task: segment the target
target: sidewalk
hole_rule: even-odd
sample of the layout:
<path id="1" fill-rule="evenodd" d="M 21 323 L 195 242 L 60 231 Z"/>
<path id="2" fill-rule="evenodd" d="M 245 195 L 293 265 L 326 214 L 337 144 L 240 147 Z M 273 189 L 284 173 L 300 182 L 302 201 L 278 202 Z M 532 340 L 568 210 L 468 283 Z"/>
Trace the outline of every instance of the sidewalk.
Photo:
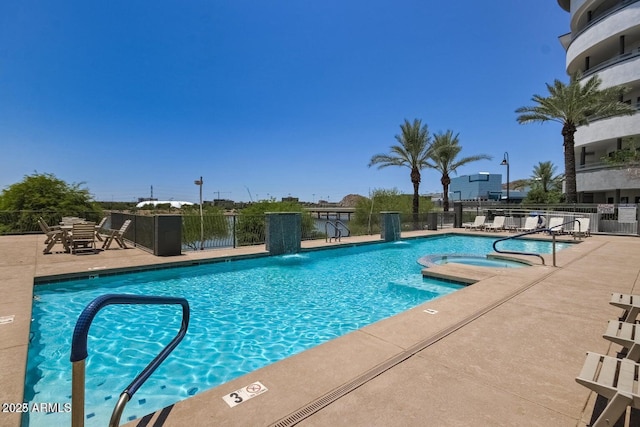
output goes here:
<path id="1" fill-rule="evenodd" d="M 264 368 L 128 424 L 176 426 L 189 425 L 259 425 L 360 426 L 464 426 L 468 425 L 587 426 L 592 414 L 595 396 L 574 381 L 582 366 L 587 351 L 614 354 L 619 348 L 601 338 L 608 320 L 619 316 L 619 310 L 607 304 L 611 292 L 640 293 L 640 239 L 631 237 L 594 236 L 571 248 L 558 252 L 557 267 L 537 266 L 518 269 L 499 269 L 464 266 L 450 267 L 448 274 L 476 275 L 483 279 L 466 288 Z M 264 253 L 264 247 L 208 251 L 161 259 L 138 249 L 106 251 L 98 255 L 77 256 L 65 254 L 42 255 L 42 236 L 1 236 L 0 241 L 0 270 L 4 298 L 0 305 L 0 316 L 15 315 L 13 323 L 0 325 L 0 360 L 4 361 L 0 376 L 0 401 L 21 402 L 34 278 L 76 273 L 85 275 L 107 269 L 181 262 L 199 262 L 210 258 Z M 269 390 L 231 409 L 221 398 L 258 380 Z M 0 426 L 19 426 L 19 415 L 1 413 Z M 356 238 L 347 238 L 342 243 L 353 244 Z M 325 241 L 304 244 L 326 246 Z M 429 307 L 435 314 L 424 312 Z"/>

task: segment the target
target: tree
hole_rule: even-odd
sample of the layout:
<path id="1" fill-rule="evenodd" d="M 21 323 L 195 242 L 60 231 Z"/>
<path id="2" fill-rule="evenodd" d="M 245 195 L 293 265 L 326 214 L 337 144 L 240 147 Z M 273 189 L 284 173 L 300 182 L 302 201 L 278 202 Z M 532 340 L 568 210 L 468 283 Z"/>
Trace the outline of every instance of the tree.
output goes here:
<path id="1" fill-rule="evenodd" d="M 378 170 L 390 166 L 400 166 L 407 167 L 411 170 L 410 174 L 410 178 L 413 185 L 413 197 L 412 210 L 414 225 L 416 229 L 419 227 L 419 187 L 421 180 L 421 170 L 427 166 L 427 161 L 429 157 L 431 145 L 427 124 L 423 126 L 420 119 L 414 119 L 413 124 L 405 119 L 404 123 L 400 126 L 401 130 L 401 134 L 394 136 L 399 144 L 390 147 L 391 154 L 377 154 L 373 156 L 370 161 L 369 166 L 378 165 Z"/>
<path id="2" fill-rule="evenodd" d="M 562 174 L 556 176 L 557 167 L 550 161 L 543 162 L 540 162 L 536 165 L 534 167 L 530 182 L 532 187 L 539 187 L 545 193 L 561 190 L 562 186 L 562 181 L 564 177 Z"/>
<path id="3" fill-rule="evenodd" d="M 600 89 L 601 80 L 596 74 L 581 85 L 579 74 L 573 74 L 568 85 L 556 79 L 553 85 L 545 84 L 550 96 L 533 95 L 532 100 L 538 105 L 518 108 L 515 112 L 519 114 L 517 121 L 521 124 L 536 122 L 554 121 L 562 124 L 562 131 L 564 150 L 566 197 L 567 203 L 577 203 L 577 195 L 575 159 L 574 149 L 575 145 L 574 136 L 578 126 L 587 125 L 594 120 L 626 115 L 633 115 L 636 111 L 634 107 L 619 101 L 621 95 L 627 89 L 620 87 L 615 87 Z"/>
<path id="4" fill-rule="evenodd" d="M 202 236 L 205 240 L 222 239 L 229 237 L 229 222 L 222 209 L 214 206 L 205 206 L 203 209 L 203 218 Z M 199 214 L 199 208 L 192 206 L 184 206 L 182 209 L 182 219 L 183 223 L 182 230 L 182 243 L 191 249 L 196 250 L 200 248 L 201 240 L 201 229 L 200 225 L 201 218 Z"/>
<path id="5" fill-rule="evenodd" d="M 601 160 L 608 165 L 626 168 L 629 178 L 634 179 L 640 178 L 640 140 L 636 137 L 623 138 L 624 147 L 614 152 L 607 156 L 601 157 Z"/>
<path id="6" fill-rule="evenodd" d="M 11 185 L 0 193 L 0 211 L 4 212 L 5 216 L 0 227 L 0 232 L 30 232 L 38 230 L 38 218 L 43 217 L 48 224 L 57 224 L 63 216 L 79 216 L 91 221 L 98 221 L 102 215 L 102 211 L 97 203 L 93 201 L 88 189 L 81 187 L 84 183 L 70 184 L 57 178 L 52 174 L 42 174 L 34 173 L 33 175 L 25 176 L 23 181 Z"/>
<path id="7" fill-rule="evenodd" d="M 304 208 L 300 203 L 294 202 L 277 202 L 272 199 L 270 200 L 264 200 L 251 204 L 247 207 L 241 210 L 237 220 L 236 229 L 238 246 L 258 244 L 265 242 L 266 212 L 302 212 L 302 236 L 315 237 L 314 221 L 311 216 L 304 213 Z"/>
<path id="8" fill-rule="evenodd" d="M 523 202 L 526 204 L 554 204 L 562 202 L 563 197 L 562 190 L 562 182 L 564 178 L 562 174 L 556 175 L 557 167 L 550 161 L 546 161 L 535 164 L 529 183 L 531 188 Z"/>
<path id="9" fill-rule="evenodd" d="M 398 211 L 401 215 L 401 219 L 412 216 L 412 196 L 408 194 L 403 194 L 396 188 L 391 189 L 375 189 L 370 193 L 370 198 L 362 197 L 357 201 L 353 218 L 349 224 L 352 233 L 356 235 L 376 233 L 380 231 L 380 212 L 385 211 Z M 431 211 L 433 207 L 433 203 L 429 198 L 422 196 L 420 206 L 420 214 L 425 214 Z"/>
<path id="10" fill-rule="evenodd" d="M 449 210 L 449 206 L 448 189 L 451 182 L 450 174 L 455 173 L 458 168 L 468 163 L 484 159 L 491 160 L 491 156 L 484 154 L 470 156 L 459 159 L 457 158 L 463 148 L 459 144 L 459 134 L 453 134 L 452 130 L 448 130 L 444 133 L 439 133 L 434 136 L 434 140 L 430 154 L 430 162 L 426 162 L 428 167 L 435 169 L 441 173 L 441 183 L 443 187 L 443 208 L 445 212 Z"/>

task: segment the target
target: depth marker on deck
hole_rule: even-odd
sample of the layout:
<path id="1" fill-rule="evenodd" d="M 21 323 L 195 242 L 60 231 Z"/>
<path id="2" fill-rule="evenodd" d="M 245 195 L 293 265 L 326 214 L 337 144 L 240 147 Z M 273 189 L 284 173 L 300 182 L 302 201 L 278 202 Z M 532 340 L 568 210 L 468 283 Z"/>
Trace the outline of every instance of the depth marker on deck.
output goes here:
<path id="1" fill-rule="evenodd" d="M 15 315 L 10 315 L 8 316 L 0 316 L 0 324 L 6 324 L 11 323 L 14 321 Z"/>
<path id="2" fill-rule="evenodd" d="M 424 309 L 426 310 L 422 310 L 426 313 L 430 314 L 434 315 L 432 314 L 437 314 L 438 312 L 437 310 L 431 309 Z"/>
<path id="3" fill-rule="evenodd" d="M 222 397 L 225 402 L 231 407 L 233 407 L 269 390 L 260 382 L 255 382 L 247 386 L 237 390 Z"/>

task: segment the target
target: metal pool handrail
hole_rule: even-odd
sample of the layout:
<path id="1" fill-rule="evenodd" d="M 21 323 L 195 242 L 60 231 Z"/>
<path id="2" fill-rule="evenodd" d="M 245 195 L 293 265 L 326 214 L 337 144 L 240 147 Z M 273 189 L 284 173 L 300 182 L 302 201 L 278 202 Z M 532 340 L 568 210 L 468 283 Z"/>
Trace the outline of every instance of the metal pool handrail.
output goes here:
<path id="1" fill-rule="evenodd" d="M 342 232 L 340 228 L 335 224 L 330 221 L 326 221 L 325 226 L 325 241 L 327 242 L 331 242 L 331 239 L 335 239 L 336 241 L 340 241 L 342 236 Z M 328 227 L 330 225 L 334 227 L 334 236 L 329 236 L 329 232 Z"/>
<path id="2" fill-rule="evenodd" d="M 73 333 L 70 362 L 72 362 L 72 427 L 80 427 L 84 425 L 85 383 L 85 360 L 87 356 L 87 339 L 90 326 L 97 313 L 104 307 L 114 304 L 138 304 L 142 305 L 177 304 L 182 305 L 182 322 L 179 332 L 172 340 L 145 368 L 121 394 L 112 414 L 109 424 L 110 427 L 118 426 L 121 416 L 126 404 L 133 396 L 139 388 L 182 340 L 187 331 L 190 315 L 190 309 L 187 300 L 183 298 L 154 296 L 106 294 L 95 299 L 85 308 L 79 317 Z"/>
<path id="3" fill-rule="evenodd" d="M 539 233 L 550 230 L 546 228 L 541 228 L 543 229 L 538 229 L 524 232 L 511 236 L 499 239 L 493 242 L 493 247 L 494 251 L 498 253 L 531 256 L 536 256 L 540 258 L 543 265 L 545 265 L 545 261 L 542 255 L 535 253 L 516 251 L 508 251 L 500 250 L 496 248 L 496 244 L 500 242 L 512 239 L 531 234 Z M 555 238 L 554 240 L 554 253 L 555 251 Z"/>
<path id="4" fill-rule="evenodd" d="M 546 265 L 543 256 L 539 254 L 535 253 L 524 252 L 514 251 L 505 251 L 496 249 L 496 244 L 500 242 L 516 238 L 530 234 L 545 232 L 552 234 L 552 244 L 553 266 L 556 267 L 556 237 L 552 229 L 577 222 L 578 222 L 578 232 L 580 232 L 580 224 L 579 220 L 575 219 L 570 221 L 560 224 L 550 228 L 543 228 L 529 231 L 518 234 L 504 238 L 498 239 L 493 243 L 493 247 L 494 251 L 498 253 L 531 256 L 536 256 L 540 258 L 542 262 L 542 265 Z"/>
<path id="5" fill-rule="evenodd" d="M 345 229 L 347 233 L 346 237 L 349 237 L 350 235 L 350 230 L 345 223 L 339 220 L 338 219 L 335 223 L 336 227 L 341 226 Z"/>

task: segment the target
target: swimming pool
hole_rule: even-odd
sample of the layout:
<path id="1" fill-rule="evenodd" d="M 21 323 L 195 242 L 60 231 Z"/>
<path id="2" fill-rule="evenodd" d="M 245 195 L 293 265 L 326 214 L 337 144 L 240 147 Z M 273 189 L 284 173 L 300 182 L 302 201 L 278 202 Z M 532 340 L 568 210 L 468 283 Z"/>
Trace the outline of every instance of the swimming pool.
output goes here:
<path id="1" fill-rule="evenodd" d="M 36 286 L 25 389 L 25 402 L 70 403 L 71 369 L 69 358 L 71 335 L 78 315 L 91 300 L 106 293 L 148 294 L 186 297 L 191 304 L 192 316 L 187 336 L 127 405 L 122 422 L 128 421 L 221 384 L 256 369 L 458 289 L 460 285 L 422 277 L 417 258 L 423 254 L 455 250 L 460 253 L 484 254 L 492 251 L 493 238 L 460 236 L 439 237 L 309 252 L 296 255 L 253 259 L 91 278 Z M 89 332 L 86 391 L 86 425 L 105 425 L 120 393 L 140 370 L 172 339 L 180 325 L 181 313 L 177 307 L 139 306 L 109 306 L 98 314 Z M 70 413 L 32 413 L 23 421 L 30 426 L 69 424 Z M 505 249 L 550 252 L 549 242 L 512 241 Z"/>

